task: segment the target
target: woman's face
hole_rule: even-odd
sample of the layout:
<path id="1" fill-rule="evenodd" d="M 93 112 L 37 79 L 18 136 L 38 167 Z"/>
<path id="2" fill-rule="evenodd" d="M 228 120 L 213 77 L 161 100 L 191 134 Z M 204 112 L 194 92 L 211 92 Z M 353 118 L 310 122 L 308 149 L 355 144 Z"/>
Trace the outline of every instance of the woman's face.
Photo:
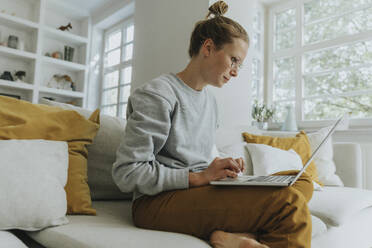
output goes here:
<path id="1" fill-rule="evenodd" d="M 204 77 L 208 84 L 218 87 L 221 87 L 230 80 L 231 77 L 236 77 L 238 74 L 238 70 L 245 58 L 248 50 L 248 46 L 247 42 L 239 38 L 235 38 L 232 43 L 225 44 L 221 49 L 217 50 L 212 42 L 208 56 L 206 56 L 204 68 Z"/>

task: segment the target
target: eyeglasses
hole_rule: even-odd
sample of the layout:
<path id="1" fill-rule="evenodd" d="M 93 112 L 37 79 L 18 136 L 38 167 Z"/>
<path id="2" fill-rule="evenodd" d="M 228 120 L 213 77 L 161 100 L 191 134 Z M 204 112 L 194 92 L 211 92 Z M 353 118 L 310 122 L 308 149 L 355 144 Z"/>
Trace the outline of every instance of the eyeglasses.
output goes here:
<path id="1" fill-rule="evenodd" d="M 243 67 L 243 64 L 238 62 L 240 61 L 236 58 L 235 57 L 231 57 L 231 68 L 232 68 L 238 71 Z"/>

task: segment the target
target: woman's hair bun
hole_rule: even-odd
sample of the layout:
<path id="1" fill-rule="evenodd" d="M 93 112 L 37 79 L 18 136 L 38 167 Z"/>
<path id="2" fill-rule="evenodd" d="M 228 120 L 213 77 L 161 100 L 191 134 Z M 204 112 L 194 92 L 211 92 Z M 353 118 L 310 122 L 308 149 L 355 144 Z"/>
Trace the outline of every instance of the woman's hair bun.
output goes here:
<path id="1" fill-rule="evenodd" d="M 228 5 L 223 1 L 218 1 L 209 7 L 209 12 L 207 16 L 207 19 L 212 13 L 215 17 L 224 15 L 227 11 L 228 9 Z"/>

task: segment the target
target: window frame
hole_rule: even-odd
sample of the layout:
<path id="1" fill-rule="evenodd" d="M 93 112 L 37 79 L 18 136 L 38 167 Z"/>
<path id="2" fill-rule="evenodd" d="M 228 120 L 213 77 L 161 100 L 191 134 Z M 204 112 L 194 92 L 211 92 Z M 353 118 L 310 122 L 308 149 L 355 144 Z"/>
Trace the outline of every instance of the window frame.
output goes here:
<path id="1" fill-rule="evenodd" d="M 303 35 L 304 30 L 303 26 L 304 20 L 304 3 L 311 1 L 312 0 L 290 0 L 285 2 L 276 4 L 268 7 L 268 30 L 267 35 L 268 39 L 267 60 L 267 86 L 265 90 L 267 97 L 265 101 L 270 104 L 273 104 L 274 74 L 274 61 L 279 58 L 294 57 L 295 61 L 295 83 L 296 87 L 295 92 L 295 114 L 298 125 L 303 128 L 308 128 L 321 127 L 333 124 L 335 120 L 318 120 L 306 121 L 303 119 L 304 115 L 303 106 L 305 100 L 311 98 L 303 96 L 304 84 L 303 75 L 306 75 L 303 71 L 304 66 L 302 58 L 305 53 L 313 51 L 314 52 L 324 49 L 328 49 L 333 47 L 337 47 L 363 41 L 372 40 L 372 30 L 357 34 L 349 35 L 343 35 L 339 37 L 311 44 L 304 44 Z M 283 49 L 275 52 L 275 13 L 287 10 L 290 8 L 295 8 L 296 12 L 296 38 L 294 48 Z M 364 127 L 372 125 L 372 118 L 360 118 L 358 119 L 350 119 L 350 126 L 355 127 Z M 272 128 L 277 128 L 281 126 L 282 123 L 272 123 Z M 346 94 L 353 94 L 353 92 L 343 93 Z M 285 99 L 283 101 L 289 101 L 289 99 Z M 318 95 L 317 99 L 321 99 Z M 369 92 L 371 90 L 365 90 Z"/>
<path id="2" fill-rule="evenodd" d="M 128 101 L 121 101 L 121 98 L 124 93 L 120 88 L 127 86 L 131 86 L 133 77 L 133 69 L 134 45 L 135 41 L 133 35 L 133 39 L 129 42 L 125 42 L 127 28 L 132 25 L 134 26 L 134 17 L 130 16 L 124 20 L 110 27 L 103 32 L 102 60 L 101 86 L 100 89 L 100 107 L 101 109 L 112 106 L 116 106 L 116 117 L 120 117 L 126 119 L 125 113 L 121 115 L 123 108 L 123 106 L 127 105 Z M 121 37 L 120 46 L 107 50 L 106 49 L 110 35 L 111 35 L 118 31 L 119 29 L 122 33 Z M 103 104 L 103 92 L 113 89 L 118 89 L 117 99 L 116 103 L 108 104 Z M 118 49 L 120 50 L 120 58 L 119 63 L 114 65 L 108 66 L 105 63 L 105 59 L 107 54 Z M 105 76 L 110 73 L 114 72 L 118 70 L 118 85 L 111 87 L 105 87 Z M 128 67 L 131 67 L 131 78 L 130 83 L 122 83 L 123 77 L 122 70 Z M 128 60 L 124 61 L 124 51 L 126 47 L 131 44 L 133 45 L 132 52 L 132 58 Z"/>

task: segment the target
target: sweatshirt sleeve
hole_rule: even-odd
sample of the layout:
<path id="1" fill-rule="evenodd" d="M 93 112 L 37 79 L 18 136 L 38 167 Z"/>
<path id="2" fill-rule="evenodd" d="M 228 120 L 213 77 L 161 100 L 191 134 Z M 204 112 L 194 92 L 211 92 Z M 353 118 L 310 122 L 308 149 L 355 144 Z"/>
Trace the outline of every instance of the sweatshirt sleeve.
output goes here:
<path id="1" fill-rule="evenodd" d="M 167 140 L 171 124 L 172 105 L 169 101 L 158 93 L 143 89 L 138 89 L 133 93 L 128 102 L 127 123 L 124 137 L 117 151 L 117 157 L 112 170 L 113 179 L 122 192 L 130 192 L 137 191 L 143 194 L 152 195 L 169 190 L 188 188 L 188 177 L 189 173 L 188 169 L 176 169 L 167 167 L 155 159 L 155 155 L 162 149 Z"/>

